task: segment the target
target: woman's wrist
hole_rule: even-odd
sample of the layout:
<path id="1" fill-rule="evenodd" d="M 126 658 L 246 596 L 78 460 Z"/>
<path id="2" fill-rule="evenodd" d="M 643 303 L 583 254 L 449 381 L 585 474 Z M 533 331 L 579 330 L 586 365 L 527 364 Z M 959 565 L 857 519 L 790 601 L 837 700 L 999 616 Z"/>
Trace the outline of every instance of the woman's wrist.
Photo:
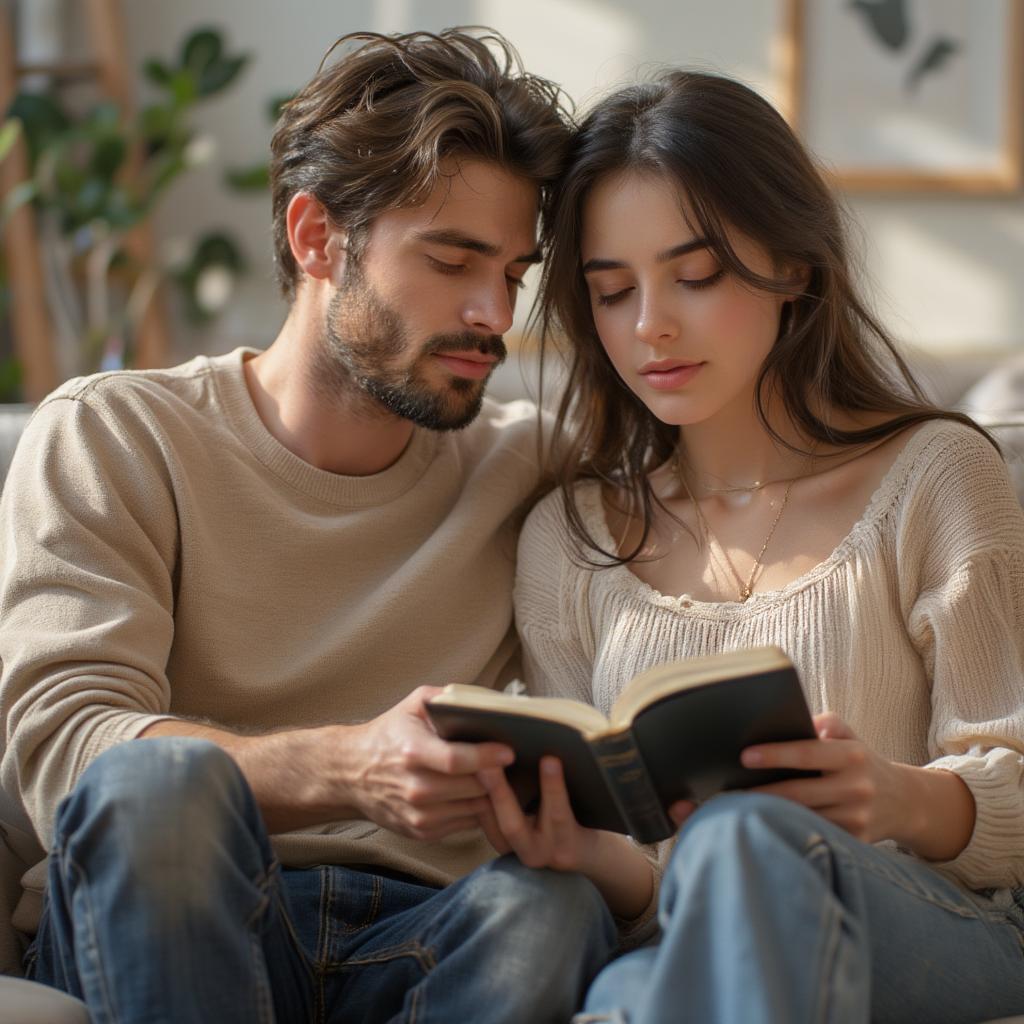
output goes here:
<path id="1" fill-rule="evenodd" d="M 592 881 L 601 893 L 613 914 L 628 921 L 640 916 L 651 901 L 654 891 L 654 873 L 650 862 L 640 849 L 626 837 L 612 832 L 598 831 L 577 869 Z"/>
<path id="2" fill-rule="evenodd" d="M 904 847 L 926 860 L 945 861 L 954 859 L 968 844 L 974 829 L 976 811 L 973 795 L 968 787 L 958 775 L 950 771 L 895 764 L 902 784 L 898 787 L 902 796 L 892 837 Z"/>

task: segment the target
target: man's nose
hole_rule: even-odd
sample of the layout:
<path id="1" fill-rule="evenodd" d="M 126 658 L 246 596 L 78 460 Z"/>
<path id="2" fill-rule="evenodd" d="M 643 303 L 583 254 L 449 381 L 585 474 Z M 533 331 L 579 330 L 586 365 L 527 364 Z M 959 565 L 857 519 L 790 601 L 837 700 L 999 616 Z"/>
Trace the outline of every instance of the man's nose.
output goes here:
<path id="1" fill-rule="evenodd" d="M 513 325 L 514 313 L 513 302 L 509 294 L 509 286 L 503 277 L 500 286 L 495 285 L 475 292 L 463 310 L 463 321 L 474 331 L 495 335 L 504 335 Z"/>

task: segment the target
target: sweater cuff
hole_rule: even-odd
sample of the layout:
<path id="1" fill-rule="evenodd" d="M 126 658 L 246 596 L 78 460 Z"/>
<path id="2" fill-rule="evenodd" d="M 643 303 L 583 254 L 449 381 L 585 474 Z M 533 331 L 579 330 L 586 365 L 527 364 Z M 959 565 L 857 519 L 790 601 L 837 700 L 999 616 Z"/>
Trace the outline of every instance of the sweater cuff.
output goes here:
<path id="1" fill-rule="evenodd" d="M 142 733 L 153 724 L 163 721 L 181 721 L 176 716 L 165 714 L 149 714 L 134 712 L 116 711 L 101 719 L 98 724 L 94 724 L 83 746 L 86 765 L 107 750 L 124 742 L 139 738 Z"/>
<path id="2" fill-rule="evenodd" d="M 1022 805 L 1021 778 L 1022 758 L 1018 752 L 1005 748 L 996 748 L 983 755 L 951 755 L 940 758 L 926 765 L 928 769 L 949 771 L 959 776 L 971 791 L 975 804 L 975 822 L 972 834 L 965 848 L 952 860 L 932 863 L 956 876 L 967 888 L 976 889 L 991 887 L 1019 886 L 1024 883 L 1024 809 Z"/>

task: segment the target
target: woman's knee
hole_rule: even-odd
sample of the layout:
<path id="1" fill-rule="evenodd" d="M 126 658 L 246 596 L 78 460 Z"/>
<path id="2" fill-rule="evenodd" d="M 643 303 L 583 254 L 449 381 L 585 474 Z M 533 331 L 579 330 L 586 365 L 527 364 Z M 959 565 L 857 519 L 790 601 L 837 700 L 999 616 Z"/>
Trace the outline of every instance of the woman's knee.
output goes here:
<path id="1" fill-rule="evenodd" d="M 748 851 L 766 841 L 773 846 L 779 842 L 805 848 L 810 838 L 830 829 L 827 822 L 808 808 L 780 797 L 753 792 L 728 792 L 711 799 L 692 814 L 682 827 L 668 870 L 693 869 L 695 860 L 725 857 L 738 848 Z"/>

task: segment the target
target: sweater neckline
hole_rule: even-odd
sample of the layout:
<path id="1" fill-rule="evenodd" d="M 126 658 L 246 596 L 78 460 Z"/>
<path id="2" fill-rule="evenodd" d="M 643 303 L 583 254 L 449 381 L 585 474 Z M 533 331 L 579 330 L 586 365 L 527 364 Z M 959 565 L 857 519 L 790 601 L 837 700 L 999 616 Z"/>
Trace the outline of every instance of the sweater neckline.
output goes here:
<path id="1" fill-rule="evenodd" d="M 745 602 L 700 600 L 686 593 L 675 596 L 663 593 L 636 575 L 627 564 L 617 564 L 601 571 L 624 588 L 648 603 L 671 609 L 735 618 L 776 606 L 827 576 L 845 561 L 872 527 L 890 508 L 902 490 L 920 451 L 929 440 L 948 425 L 948 421 L 939 419 L 926 422 L 915 430 L 903 446 L 882 478 L 863 511 L 850 530 L 824 560 L 780 588 L 753 592 Z M 607 551 L 615 550 L 615 542 L 608 525 L 599 480 L 586 480 L 581 486 L 579 496 L 580 509 L 589 532 Z"/>
<path id="2" fill-rule="evenodd" d="M 236 434 L 260 463 L 273 474 L 299 492 L 337 507 L 358 508 L 378 506 L 397 499 L 409 490 L 421 479 L 437 453 L 439 438 L 437 433 L 416 427 L 407 446 L 395 463 L 378 473 L 365 476 L 348 476 L 323 470 L 305 461 L 282 445 L 268 430 L 259 416 L 245 381 L 243 366 L 246 360 L 260 353 L 256 348 L 240 347 L 225 355 L 208 359 L 217 393 Z"/>

